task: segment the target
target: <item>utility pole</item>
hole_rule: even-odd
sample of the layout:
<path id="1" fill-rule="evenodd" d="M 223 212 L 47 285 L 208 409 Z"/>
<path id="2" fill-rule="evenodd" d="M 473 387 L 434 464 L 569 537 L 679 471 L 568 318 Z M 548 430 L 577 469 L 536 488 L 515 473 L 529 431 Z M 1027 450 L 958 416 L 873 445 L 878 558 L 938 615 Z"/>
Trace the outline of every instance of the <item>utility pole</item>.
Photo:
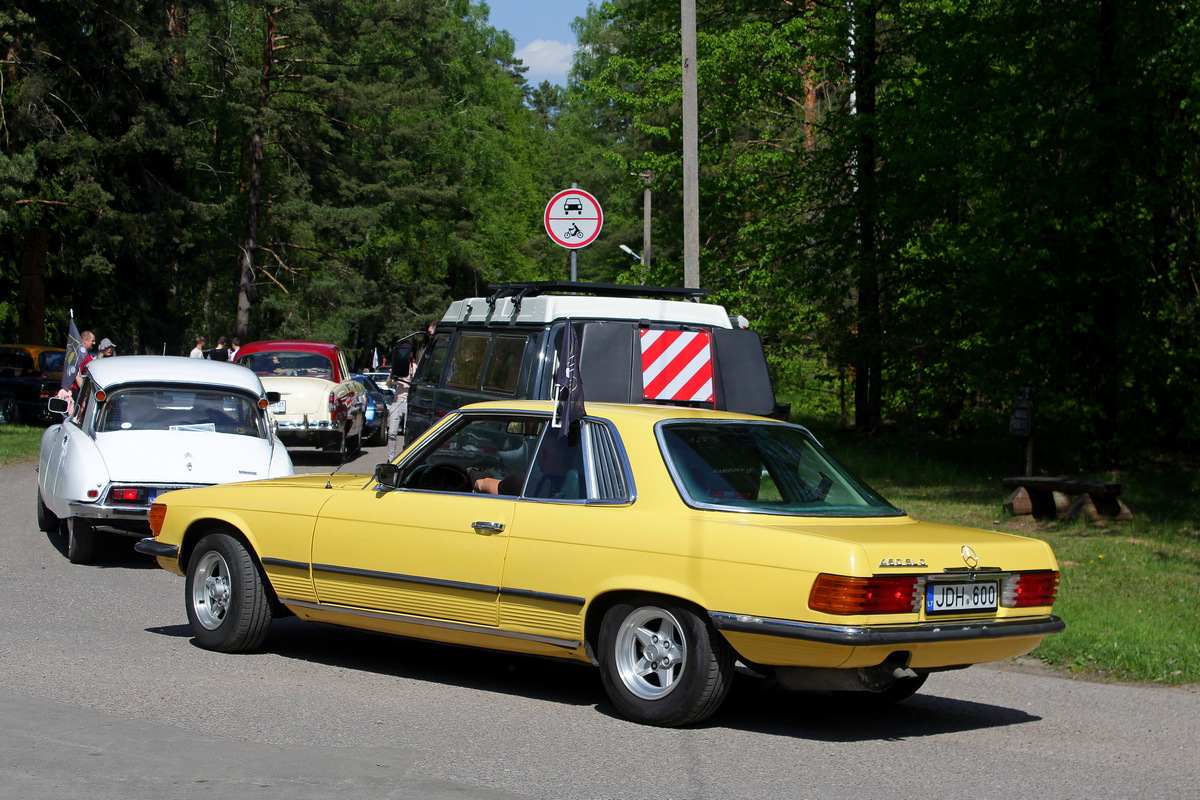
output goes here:
<path id="1" fill-rule="evenodd" d="M 696 23 L 695 0 L 681 0 L 682 82 L 683 184 L 684 240 L 684 288 L 700 288 L 699 269 L 698 166 L 698 101 L 696 67 Z"/>

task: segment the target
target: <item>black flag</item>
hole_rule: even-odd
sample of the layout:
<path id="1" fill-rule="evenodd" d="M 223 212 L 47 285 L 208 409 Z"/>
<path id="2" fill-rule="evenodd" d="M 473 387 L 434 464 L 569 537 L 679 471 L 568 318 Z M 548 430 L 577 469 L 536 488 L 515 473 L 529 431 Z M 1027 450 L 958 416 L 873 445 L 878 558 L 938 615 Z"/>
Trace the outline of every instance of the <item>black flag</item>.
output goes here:
<path id="1" fill-rule="evenodd" d="M 70 390 L 74 382 L 85 352 L 82 346 L 81 337 L 72 315 L 70 319 L 68 339 L 60 388 L 64 390 Z"/>
<path id="2" fill-rule="evenodd" d="M 559 352 L 554 391 L 555 407 L 552 427 L 559 429 L 561 436 L 567 436 L 572 423 L 586 416 L 584 404 L 584 393 L 579 366 L 579 346 L 574 327 L 568 319 L 563 332 L 562 346 Z"/>

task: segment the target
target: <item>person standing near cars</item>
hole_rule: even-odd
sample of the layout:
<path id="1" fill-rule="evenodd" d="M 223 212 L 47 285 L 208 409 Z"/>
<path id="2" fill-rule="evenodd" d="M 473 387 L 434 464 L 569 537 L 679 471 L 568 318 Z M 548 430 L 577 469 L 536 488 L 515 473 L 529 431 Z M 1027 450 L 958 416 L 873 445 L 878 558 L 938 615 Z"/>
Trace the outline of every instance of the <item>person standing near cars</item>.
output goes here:
<path id="1" fill-rule="evenodd" d="M 231 362 L 235 362 L 239 351 L 240 351 L 241 345 L 240 338 L 236 336 L 232 338 L 232 343 L 228 352 L 228 360 Z"/>
<path id="2" fill-rule="evenodd" d="M 229 361 L 229 351 L 226 337 L 220 336 L 218 339 L 217 346 L 207 352 L 206 357 L 211 360 L 220 361 Z"/>
<path id="3" fill-rule="evenodd" d="M 116 355 L 115 346 L 111 340 L 107 338 L 102 339 L 98 347 L 99 351 L 98 355 L 96 357 L 97 359 L 101 358 L 112 357 Z"/>
<path id="4" fill-rule="evenodd" d="M 204 357 L 204 350 L 205 338 L 202 336 L 197 336 L 195 342 L 195 346 L 190 352 L 189 357 L 203 359 Z"/>
<path id="5" fill-rule="evenodd" d="M 83 380 L 86 376 L 88 363 L 94 359 L 90 351 L 96 340 L 92 331 L 86 330 L 80 335 L 79 358 L 79 368 L 75 380 L 75 385 L 71 392 L 77 396 L 78 388 L 82 386 Z"/>
<path id="6" fill-rule="evenodd" d="M 407 399 L 415 364 L 411 343 L 402 339 L 393 347 L 389 374 L 386 383 L 394 392 L 394 399 L 389 408 L 387 439 L 387 457 L 390 462 L 396 456 L 399 427 L 407 410 Z"/>

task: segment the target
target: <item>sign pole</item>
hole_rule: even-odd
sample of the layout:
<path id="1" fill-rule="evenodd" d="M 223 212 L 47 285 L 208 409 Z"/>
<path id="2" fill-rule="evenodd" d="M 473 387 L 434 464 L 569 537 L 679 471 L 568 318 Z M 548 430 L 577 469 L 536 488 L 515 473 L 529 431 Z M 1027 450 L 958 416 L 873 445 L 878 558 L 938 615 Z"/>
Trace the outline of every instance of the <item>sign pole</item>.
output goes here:
<path id="1" fill-rule="evenodd" d="M 577 282 L 577 251 L 573 248 L 570 252 L 570 282 Z M 578 182 L 572 182 L 571 187 L 573 189 L 578 189 Z"/>

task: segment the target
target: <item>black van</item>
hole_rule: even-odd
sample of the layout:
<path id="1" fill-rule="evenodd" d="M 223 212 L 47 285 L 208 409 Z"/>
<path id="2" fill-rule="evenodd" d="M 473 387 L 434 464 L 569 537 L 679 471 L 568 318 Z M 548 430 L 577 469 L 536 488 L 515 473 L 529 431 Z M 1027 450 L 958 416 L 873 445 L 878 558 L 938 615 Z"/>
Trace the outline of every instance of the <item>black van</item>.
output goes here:
<path id="1" fill-rule="evenodd" d="M 770 416 L 778 413 L 760 338 L 740 317 L 731 318 L 722 306 L 700 302 L 707 290 L 563 282 L 556 281 L 492 285 L 493 294 L 454 302 L 438 324 L 416 370 L 409 396 L 405 433 L 410 443 L 449 411 L 471 403 L 490 400 L 550 398 L 557 356 L 568 319 L 579 339 L 580 372 L 585 398 L 590 402 L 651 403 L 692 406 Z"/>

